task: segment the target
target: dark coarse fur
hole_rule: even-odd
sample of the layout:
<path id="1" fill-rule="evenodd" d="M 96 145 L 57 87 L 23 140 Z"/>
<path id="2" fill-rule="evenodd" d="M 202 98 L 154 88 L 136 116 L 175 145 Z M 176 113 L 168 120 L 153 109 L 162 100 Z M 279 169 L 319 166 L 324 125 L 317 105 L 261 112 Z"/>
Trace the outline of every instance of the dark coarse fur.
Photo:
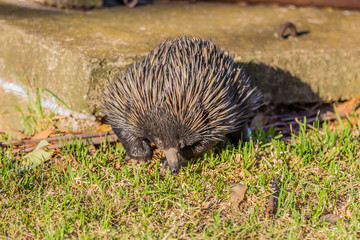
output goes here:
<path id="1" fill-rule="evenodd" d="M 104 111 L 114 131 L 125 148 L 128 157 L 139 160 L 149 160 L 152 156 L 152 150 L 149 143 L 152 142 L 165 153 L 168 164 L 173 174 L 177 174 L 180 166 L 185 164 L 186 160 L 199 155 L 227 137 L 233 142 L 238 142 L 242 135 L 247 132 L 246 123 L 260 105 L 260 94 L 257 89 L 250 87 L 250 82 L 240 67 L 236 66 L 233 59 L 223 50 L 215 46 L 212 42 L 192 37 L 183 36 L 175 39 L 166 40 L 148 54 L 146 58 L 138 64 L 136 63 L 113 81 L 109 81 L 104 100 Z"/>

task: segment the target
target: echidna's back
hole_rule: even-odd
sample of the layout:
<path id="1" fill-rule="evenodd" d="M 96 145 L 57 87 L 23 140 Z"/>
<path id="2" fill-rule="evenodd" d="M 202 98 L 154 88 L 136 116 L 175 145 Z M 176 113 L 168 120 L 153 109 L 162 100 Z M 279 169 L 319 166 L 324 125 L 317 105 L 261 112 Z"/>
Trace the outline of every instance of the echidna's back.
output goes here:
<path id="1" fill-rule="evenodd" d="M 184 135 L 195 134 L 220 140 L 226 133 L 235 131 L 243 125 L 245 119 L 249 118 L 259 104 L 259 94 L 249 86 L 249 81 L 240 69 L 234 66 L 233 59 L 211 42 L 196 38 L 186 36 L 167 40 L 151 51 L 147 57 L 137 65 L 136 63 L 115 81 L 109 84 L 104 106 L 111 124 L 141 134 L 145 131 L 152 131 L 159 134 L 163 131 L 176 131 Z M 168 129 L 158 129 L 164 128 L 164 124 Z M 162 121 L 166 121 L 165 125 Z"/>

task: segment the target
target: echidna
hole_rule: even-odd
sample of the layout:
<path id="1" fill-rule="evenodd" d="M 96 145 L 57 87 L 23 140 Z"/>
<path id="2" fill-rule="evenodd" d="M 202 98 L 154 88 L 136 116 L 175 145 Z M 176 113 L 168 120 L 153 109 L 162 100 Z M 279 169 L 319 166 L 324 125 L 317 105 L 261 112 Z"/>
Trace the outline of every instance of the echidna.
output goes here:
<path id="1" fill-rule="evenodd" d="M 237 143 L 243 135 L 246 139 L 247 131 L 246 122 L 253 116 L 255 111 L 261 104 L 259 91 L 255 88 L 250 87 L 250 81 L 240 67 L 235 65 L 233 59 L 223 50 L 219 48 L 209 41 L 193 37 L 182 36 L 174 39 L 169 39 L 165 41 L 149 53 L 145 59 L 129 68 L 108 84 L 103 106 L 108 121 L 124 147 L 128 158 L 139 160 L 148 160 L 152 158 L 151 141 L 164 152 L 167 160 L 165 164 L 170 166 L 171 174 L 177 174 L 180 166 L 184 165 L 188 160 L 199 155 L 227 137 L 231 142 Z"/>

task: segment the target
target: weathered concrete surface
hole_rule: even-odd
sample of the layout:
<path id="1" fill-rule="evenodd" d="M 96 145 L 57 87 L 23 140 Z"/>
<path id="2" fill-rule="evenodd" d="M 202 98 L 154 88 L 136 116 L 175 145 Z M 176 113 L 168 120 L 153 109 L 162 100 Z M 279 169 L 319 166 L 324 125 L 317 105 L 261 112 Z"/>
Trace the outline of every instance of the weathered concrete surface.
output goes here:
<path id="1" fill-rule="evenodd" d="M 160 3 L 134 8 L 118 7 L 87 12 L 38 10 L 16 6 L 0 1 L 0 76 L 7 81 L 12 81 L 14 72 L 25 85 L 25 74 L 32 86 L 40 86 L 53 92 L 77 111 L 83 111 L 98 114 L 106 78 L 134 62 L 134 56 L 142 57 L 166 38 L 184 34 L 197 36 L 209 39 L 233 54 L 236 60 L 245 64 L 245 68 L 252 77 L 254 82 L 274 104 L 285 103 L 342 100 L 360 94 L 360 12 L 323 9 L 283 7 L 247 6 L 228 4 L 198 3 L 194 4 L 182 3 Z M 307 31 L 311 32 L 298 38 L 278 39 L 276 33 L 281 24 L 289 20 L 295 23 L 299 31 Z"/>
<path id="2" fill-rule="evenodd" d="M 10 137 L 16 138 L 16 139 L 21 137 L 16 131 L 12 131 L 15 129 L 16 130 L 22 129 L 24 128 L 24 124 L 21 119 L 19 112 L 16 107 L 16 106 L 20 106 L 26 104 L 26 100 L 18 97 L 15 94 L 11 93 L 7 93 L 2 89 L 0 87 L 0 132 L 10 132 L 12 136 Z"/>
<path id="3" fill-rule="evenodd" d="M 68 8 L 82 9 L 99 8 L 102 6 L 103 2 L 102 0 L 39 0 L 36 2 L 41 2 L 42 4 L 47 5 L 54 6 L 58 8 L 65 8 L 70 9 Z"/>

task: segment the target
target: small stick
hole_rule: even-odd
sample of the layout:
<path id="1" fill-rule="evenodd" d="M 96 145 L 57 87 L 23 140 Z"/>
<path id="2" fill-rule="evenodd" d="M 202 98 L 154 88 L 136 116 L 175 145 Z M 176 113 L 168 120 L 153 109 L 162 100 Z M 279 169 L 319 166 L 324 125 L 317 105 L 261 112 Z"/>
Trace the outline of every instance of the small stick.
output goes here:
<path id="1" fill-rule="evenodd" d="M 79 134 L 72 134 L 61 136 L 51 137 L 47 138 L 33 139 L 26 139 L 15 141 L 10 141 L 0 142 L 0 146 L 11 146 L 9 145 L 17 146 L 33 144 L 36 144 L 43 140 L 45 140 L 49 142 L 56 142 L 69 140 L 75 138 L 91 138 L 100 136 L 101 137 L 105 137 L 106 135 L 111 136 L 109 135 L 114 135 L 116 134 L 112 131 L 101 131 L 103 132 L 98 132 Z"/>
<path id="2" fill-rule="evenodd" d="M 277 182 L 279 178 L 280 177 L 273 177 L 272 190 L 274 191 L 272 195 L 271 195 L 267 205 L 267 207 L 265 211 L 265 215 L 269 218 L 273 217 L 277 210 L 277 204 L 278 200 L 277 191 Z"/>
<path id="3" fill-rule="evenodd" d="M 114 133 L 113 135 L 108 135 L 106 139 L 102 136 L 98 137 L 92 137 L 90 141 L 87 139 L 91 137 L 83 138 L 82 138 L 78 140 L 82 143 L 86 143 L 88 142 L 92 144 L 93 145 L 99 145 L 106 140 L 111 143 L 111 142 L 115 142 L 117 141 L 117 137 Z M 27 153 L 32 151 L 37 147 L 35 146 L 23 146 L 25 147 L 18 148 L 13 150 L 12 152 L 13 154 L 20 153 Z M 46 146 L 46 148 L 51 149 L 60 149 L 64 144 L 60 142 L 54 142 L 50 145 Z M 71 144 L 75 144 L 74 141 L 73 143 L 69 143 Z"/>
<path id="4" fill-rule="evenodd" d="M 298 33 L 295 25 L 291 22 L 285 22 L 280 28 L 278 32 L 278 37 L 281 38 L 286 38 L 285 34 L 284 36 L 286 30 L 289 29 L 290 29 L 290 32 L 293 37 L 297 37 L 298 35 Z"/>

